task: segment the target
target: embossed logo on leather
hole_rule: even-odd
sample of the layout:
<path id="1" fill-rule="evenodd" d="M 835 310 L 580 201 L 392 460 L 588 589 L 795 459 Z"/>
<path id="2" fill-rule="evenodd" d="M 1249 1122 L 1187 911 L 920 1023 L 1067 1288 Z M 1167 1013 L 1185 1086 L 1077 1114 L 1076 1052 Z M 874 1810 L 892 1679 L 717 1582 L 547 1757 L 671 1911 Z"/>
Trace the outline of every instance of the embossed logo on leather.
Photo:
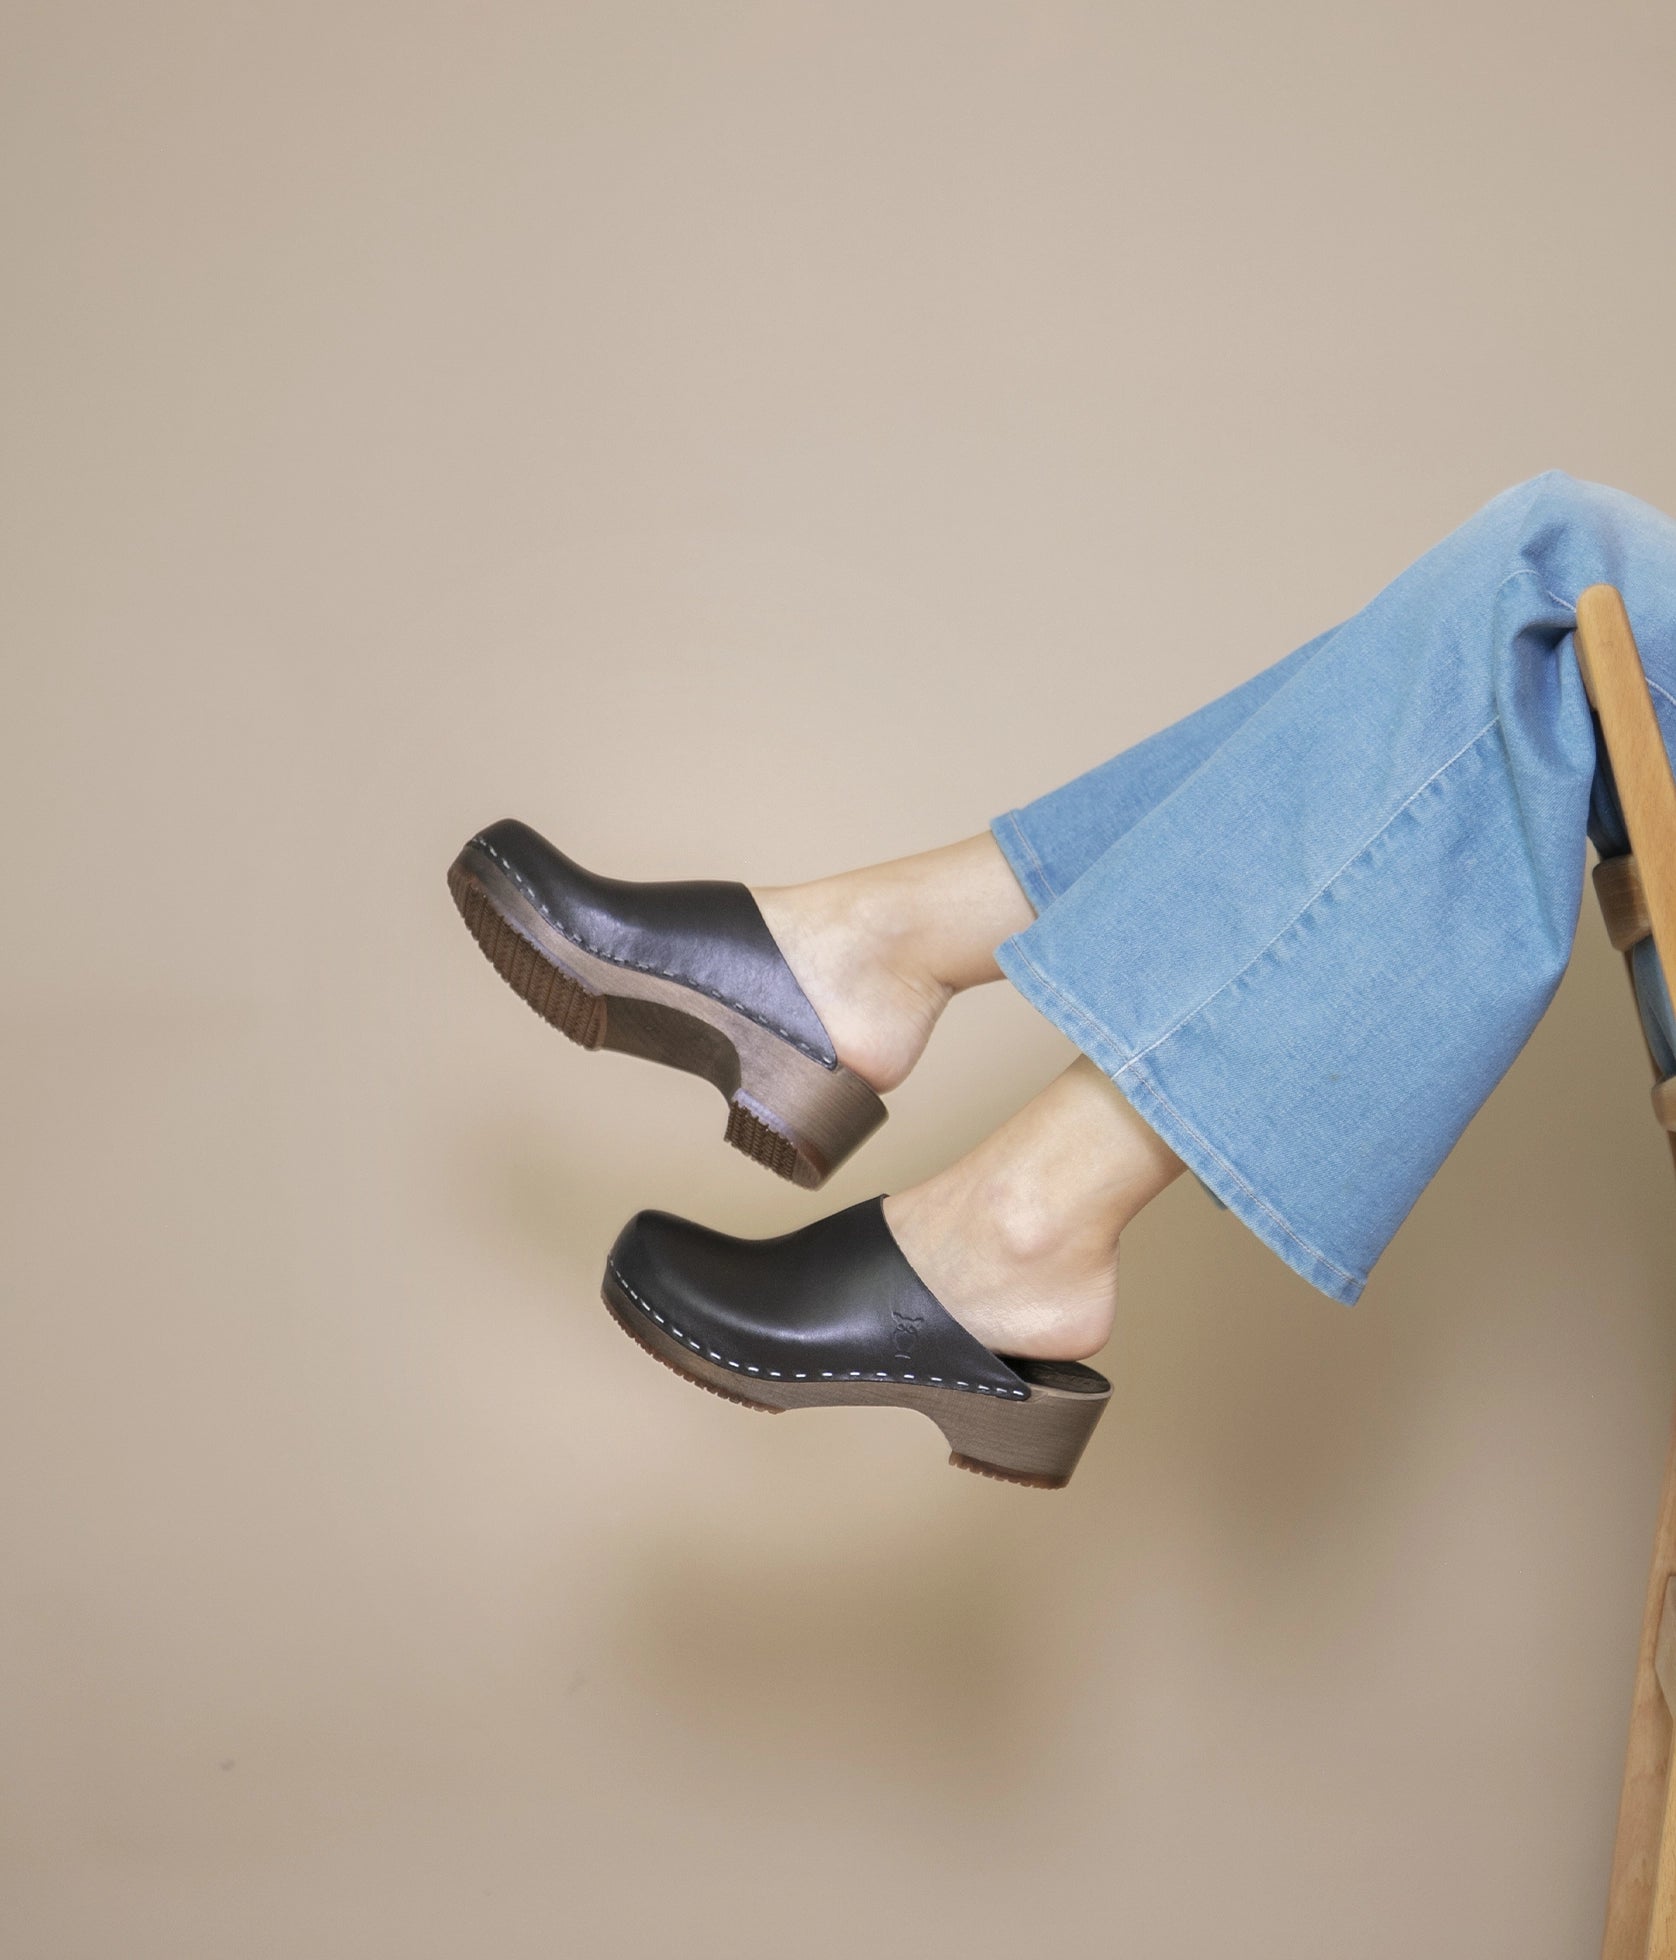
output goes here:
<path id="1" fill-rule="evenodd" d="M 909 1312 L 901 1308 L 892 1308 L 892 1315 L 894 1342 L 894 1358 L 899 1361 L 910 1362 L 914 1359 L 913 1345 L 924 1323 L 925 1316 Z"/>

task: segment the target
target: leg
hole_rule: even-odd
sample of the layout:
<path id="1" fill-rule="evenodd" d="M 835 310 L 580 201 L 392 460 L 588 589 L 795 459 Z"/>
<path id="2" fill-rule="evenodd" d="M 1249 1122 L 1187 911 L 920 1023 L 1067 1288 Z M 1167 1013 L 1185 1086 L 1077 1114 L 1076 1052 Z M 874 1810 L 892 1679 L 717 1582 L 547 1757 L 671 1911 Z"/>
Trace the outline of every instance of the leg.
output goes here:
<path id="1" fill-rule="evenodd" d="M 472 936 L 503 978 L 536 1012 L 581 1046 L 633 1053 L 710 1081 L 728 1100 L 727 1142 L 780 1175 L 814 1189 L 885 1119 L 879 1095 L 906 1077 L 953 993 L 1000 977 L 997 947 L 1026 928 L 1043 899 L 1033 847 L 1014 815 L 988 834 L 902 860 L 800 886 L 757 891 L 718 882 L 644 883 L 603 878 L 570 859 L 528 826 L 506 818 L 472 837 L 449 870 L 449 888 Z M 1312 650 L 1307 649 L 1034 806 L 1037 837 L 1064 879 L 1200 766 Z"/>
<path id="2" fill-rule="evenodd" d="M 1601 832 L 1592 726 L 1571 647 L 1577 592 L 1599 578 L 1621 587 L 1639 623 L 1656 702 L 1676 737 L 1676 526 L 1632 499 L 1552 473 L 1498 497 L 1349 621 L 1198 715 L 994 825 L 1016 881 L 1011 890 L 981 841 L 769 899 L 799 958 L 868 939 L 902 948 L 918 1020 L 899 1019 L 893 1072 L 905 1072 L 951 992 L 1002 971 L 1085 1051 L 1177 1157 L 1302 1275 L 1338 1299 L 1356 1299 L 1379 1252 L 1538 1020 L 1567 962 L 1579 905 L 1585 830 Z M 998 1271 L 1008 1266 L 1001 1212 L 980 1203 L 955 1227 L 951 1205 L 1006 1154 L 1011 1184 L 1032 1181 L 1008 1153 L 1035 1129 L 1020 1120 L 955 1170 L 892 1203 L 905 1232 L 990 1247 Z M 1069 1318 L 1055 1351 L 1081 1351 L 1082 1300 L 1108 1285 L 1111 1248 L 1055 1290 Z M 980 1313 L 972 1256 L 954 1266 L 916 1237 L 926 1262 Z M 1048 1180 L 1061 1245 L 1102 1243 L 1063 1214 L 1078 1181 Z M 1029 898 L 1041 916 L 997 944 Z M 837 1014 L 844 967 L 834 960 L 827 985 Z"/>
<path id="3" fill-rule="evenodd" d="M 942 860 L 858 875 L 856 910 L 868 887 L 975 884 L 970 906 L 916 902 L 942 947 L 940 989 L 921 995 L 927 1027 L 950 990 L 1001 970 L 1084 1051 L 1061 1080 L 956 1165 L 910 1189 L 771 1241 L 734 1241 L 660 1214 L 643 1214 L 619 1240 L 631 1300 L 671 1365 L 758 1407 L 866 1400 L 923 1408 L 955 1439 L 956 1459 L 1029 1481 L 1064 1481 L 1095 1419 L 1102 1380 L 1077 1364 L 1109 1331 L 1120 1231 L 1186 1165 L 1298 1272 L 1334 1298 L 1355 1300 L 1380 1249 L 1536 1023 L 1570 955 L 1596 774 L 1594 733 L 1572 646 L 1577 593 L 1596 581 L 1617 585 L 1644 635 L 1643 657 L 1668 745 L 1676 734 L 1676 526 L 1634 501 L 1553 473 L 1498 498 L 1347 623 L 1299 654 L 1211 751 L 1139 812 L 1110 797 L 1116 834 L 1098 851 L 1081 792 L 1124 783 L 1122 762 L 995 824 L 1021 896 L 1046 900 L 1035 921 L 994 945 L 992 935 L 1021 910 L 975 843 Z M 795 904 L 780 922 L 795 945 Z"/>
<path id="4" fill-rule="evenodd" d="M 1632 499 L 1552 473 L 1499 497 L 1322 642 L 1201 768 L 1121 835 L 1032 925 L 997 952 L 1006 975 L 1092 1058 L 1208 1187 L 1303 1277 L 1340 1300 L 1355 1300 L 1383 1246 L 1540 1018 L 1566 965 L 1577 918 L 1596 764 L 1593 731 L 1572 644 L 1577 593 L 1598 580 L 1619 586 L 1644 636 L 1643 655 L 1668 744 L 1676 734 L 1676 525 Z M 1014 815 L 1038 858 L 1052 850 L 1053 799 Z"/>
<path id="5" fill-rule="evenodd" d="M 795 886 L 754 890 L 764 918 L 846 1063 L 881 1093 L 895 1087 L 912 1070 L 947 1002 L 958 992 L 1002 977 L 995 951 L 1092 865 L 1106 849 L 1185 781 L 1331 637 L 1322 636 L 1197 711 L 1019 811 L 997 819 L 991 832 L 911 857 Z"/>

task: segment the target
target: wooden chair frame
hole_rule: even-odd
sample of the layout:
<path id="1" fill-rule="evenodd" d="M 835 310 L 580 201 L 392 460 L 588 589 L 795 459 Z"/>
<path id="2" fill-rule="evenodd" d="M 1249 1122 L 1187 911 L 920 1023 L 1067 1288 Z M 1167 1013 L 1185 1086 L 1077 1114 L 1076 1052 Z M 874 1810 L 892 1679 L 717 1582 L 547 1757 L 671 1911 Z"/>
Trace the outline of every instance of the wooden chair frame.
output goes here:
<path id="1" fill-rule="evenodd" d="M 1579 598 L 1576 644 L 1580 668 L 1611 767 L 1629 841 L 1629 853 L 1600 861 L 1592 876 L 1611 942 L 1629 960 L 1632 948 L 1650 935 L 1665 974 L 1676 978 L 1676 785 L 1623 599 L 1614 587 L 1596 584 Z M 1676 1431 L 1674 1427 L 1659 1506 L 1632 1701 L 1629 1737 L 1608 1898 L 1602 1960 L 1676 1960 L 1676 1778 L 1671 1775 L 1673 1712 L 1676 1707 Z M 1654 1061 L 1653 1105 L 1676 1159 L 1676 1076 L 1664 1082 Z"/>

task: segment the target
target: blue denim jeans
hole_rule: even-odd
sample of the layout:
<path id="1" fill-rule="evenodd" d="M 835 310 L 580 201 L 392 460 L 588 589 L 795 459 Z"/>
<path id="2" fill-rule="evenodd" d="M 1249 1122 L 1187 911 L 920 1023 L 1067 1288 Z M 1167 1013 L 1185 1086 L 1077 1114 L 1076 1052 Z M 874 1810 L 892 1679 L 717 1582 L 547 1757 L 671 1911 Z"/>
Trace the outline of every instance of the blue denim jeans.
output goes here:
<path id="1" fill-rule="evenodd" d="M 1574 651 L 1575 599 L 1591 583 L 1608 581 L 1624 592 L 1667 745 L 1676 742 L 1676 524 L 1629 496 L 1552 472 L 1504 493 L 1419 560 L 1354 616 L 1202 710 L 991 825 L 1038 918 L 998 952 L 1007 978 L 1096 1062 L 1212 1193 L 1303 1277 L 1334 1298 L 1353 1303 L 1399 1223 L 1535 1027 L 1566 968 L 1579 917 L 1587 836 L 1607 853 L 1624 846 Z M 1642 976 L 1651 1033 L 1669 1049 L 1668 999 L 1655 968 Z"/>

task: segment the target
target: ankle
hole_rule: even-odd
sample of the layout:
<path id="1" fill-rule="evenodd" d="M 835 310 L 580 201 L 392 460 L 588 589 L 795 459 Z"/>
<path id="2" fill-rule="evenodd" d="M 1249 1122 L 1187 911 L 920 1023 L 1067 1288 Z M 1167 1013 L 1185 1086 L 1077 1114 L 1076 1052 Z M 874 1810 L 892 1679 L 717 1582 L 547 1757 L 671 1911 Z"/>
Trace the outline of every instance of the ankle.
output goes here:
<path id="1" fill-rule="evenodd" d="M 1008 1164 L 980 1166 L 959 1196 L 966 1229 L 976 1234 L 988 1259 L 1007 1272 L 1054 1270 L 1070 1273 L 1097 1272 L 1115 1266 L 1121 1226 L 1114 1211 L 1041 1176 L 1034 1165 Z"/>
<path id="2" fill-rule="evenodd" d="M 754 894 L 775 940 L 826 1026 L 841 1060 L 881 1092 L 897 1085 L 915 1064 L 944 1008 L 955 993 L 1000 977 L 994 953 L 1001 941 L 1030 923 L 1033 911 L 992 837 L 987 832 L 955 845 L 797 886 L 761 889 Z"/>
<path id="3" fill-rule="evenodd" d="M 1099 1195 L 1044 1174 L 1028 1154 L 1002 1155 L 980 1145 L 967 1159 L 887 1200 L 886 1217 L 909 1259 L 949 1311 L 992 1350 L 1047 1359 L 1082 1360 L 1108 1340 L 1115 1312 L 1120 1226 L 1117 1214 Z"/>
<path id="4" fill-rule="evenodd" d="M 995 954 L 1001 942 L 1032 923 L 1034 911 L 989 832 L 856 874 L 878 943 L 893 966 L 919 988 L 938 992 L 942 999 L 1001 977 Z"/>
<path id="5" fill-rule="evenodd" d="M 1108 1339 L 1114 1315 L 1121 1233 L 1134 1216 L 1185 1168 L 1088 1058 L 1082 1058 L 964 1159 L 887 1201 L 886 1217 L 906 1256 L 947 1309 L 992 1350 L 1050 1359 L 1085 1359 Z"/>
<path id="6" fill-rule="evenodd" d="M 1119 1245 L 1116 1233 L 1095 1229 L 984 1180 L 956 1186 L 946 1174 L 888 1198 L 885 1216 L 906 1257 L 947 1310 L 992 1351 L 1044 1359 L 1081 1360 L 1098 1351 L 1109 1337 L 1115 1313 Z"/>
<path id="7" fill-rule="evenodd" d="M 840 1060 L 882 1094 L 897 1086 L 912 1069 L 952 994 L 919 957 L 910 920 L 873 873 L 856 871 L 791 887 L 765 888 L 753 893 L 771 933 L 827 1030 Z"/>
<path id="8" fill-rule="evenodd" d="M 857 969 L 885 976 L 939 1014 L 958 988 L 945 978 L 916 908 L 911 883 L 896 875 L 897 866 L 888 865 L 840 874 L 793 890 Z"/>

